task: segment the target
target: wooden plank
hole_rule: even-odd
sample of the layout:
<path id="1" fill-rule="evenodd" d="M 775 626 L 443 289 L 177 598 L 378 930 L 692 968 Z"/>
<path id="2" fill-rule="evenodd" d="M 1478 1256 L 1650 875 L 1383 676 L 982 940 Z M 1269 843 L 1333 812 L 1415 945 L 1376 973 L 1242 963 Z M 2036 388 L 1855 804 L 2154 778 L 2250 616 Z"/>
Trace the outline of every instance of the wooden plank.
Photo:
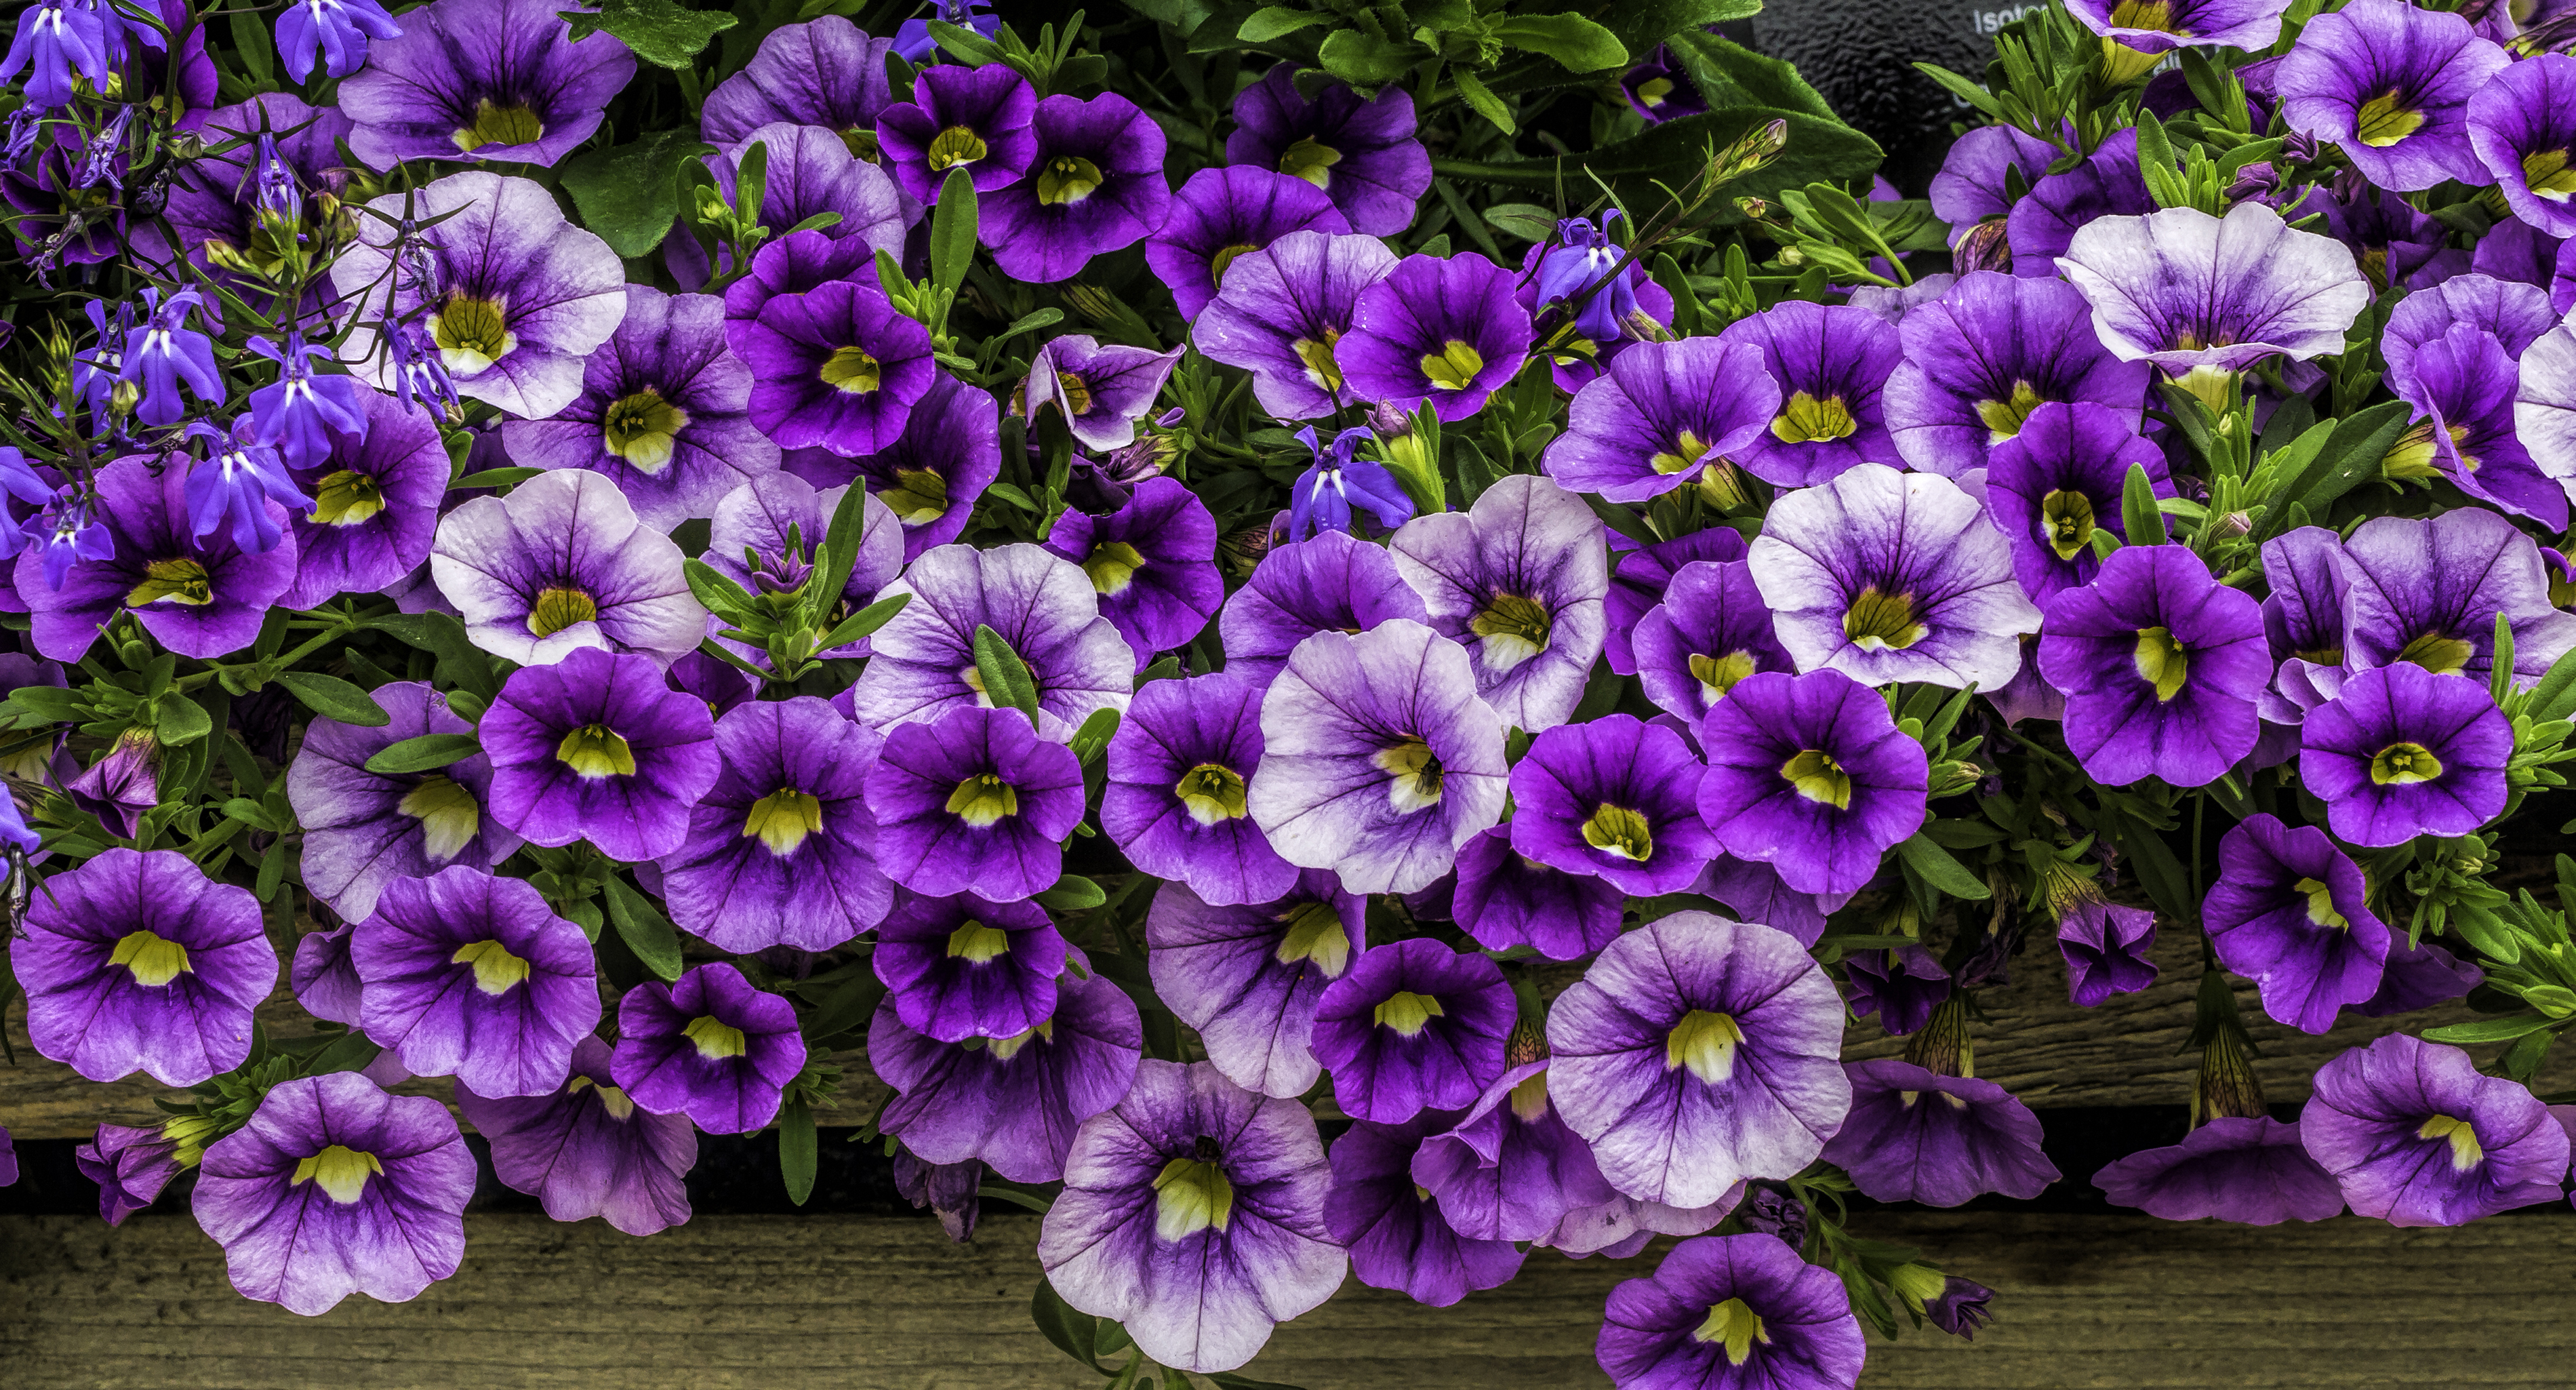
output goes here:
<path id="1" fill-rule="evenodd" d="M 83 1218 L 0 1217 L 0 1384 L 15 1390 L 117 1390 L 186 1384 L 206 1390 L 498 1390 L 566 1386 L 618 1390 L 1081 1390 L 1101 1384 L 1030 1329 L 1035 1218 L 993 1217 L 970 1246 L 951 1246 L 926 1219 L 712 1216 L 644 1241 L 528 1215 L 475 1213 L 463 1271 L 406 1306 L 353 1301 L 310 1321 L 231 1294 L 217 1249 L 184 1218 L 145 1215 L 118 1232 Z M 2576 1355 L 2576 1220 L 2511 1216 L 2455 1230 L 2402 1231 L 2354 1218 L 2270 1230 L 2104 1217 L 1878 1213 L 1857 1218 L 1861 1233 L 1921 1246 L 1934 1261 L 1995 1286 L 1998 1320 L 1971 1345 L 1928 1331 L 1872 1346 L 1869 1390 L 2374 1386 L 2565 1387 Z M 1502 1390 L 1606 1385 L 1591 1358 L 1601 1305 L 1612 1284 L 1651 1271 L 1652 1255 L 1621 1262 L 1536 1257 L 1514 1283 L 1439 1311 L 1351 1283 L 1325 1307 L 1283 1328 L 1248 1373 L 1315 1389 Z"/>

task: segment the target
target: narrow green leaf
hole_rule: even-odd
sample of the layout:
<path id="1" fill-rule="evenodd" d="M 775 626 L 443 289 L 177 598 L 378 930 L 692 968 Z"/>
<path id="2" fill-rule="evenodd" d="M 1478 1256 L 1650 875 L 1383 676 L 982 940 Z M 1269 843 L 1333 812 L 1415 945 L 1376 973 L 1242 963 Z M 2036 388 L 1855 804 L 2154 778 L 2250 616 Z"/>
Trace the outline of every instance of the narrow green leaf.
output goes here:
<path id="1" fill-rule="evenodd" d="M 2126 542 L 2131 545 L 2155 545 L 2167 543 L 2169 535 L 2150 480 L 2142 464 L 2132 463 L 2124 485 L 2122 507 Z"/>
<path id="2" fill-rule="evenodd" d="M 266 17 L 256 9 L 233 9 L 229 16 L 230 35 L 255 90 L 273 90 L 276 82 L 275 53 Z"/>
<path id="3" fill-rule="evenodd" d="M 284 672 L 275 679 L 314 712 L 350 725 L 365 727 L 382 727 L 391 723 L 391 717 L 367 691 L 344 679 L 322 673 Z"/>
<path id="4" fill-rule="evenodd" d="M 817 648 L 817 652 L 827 652 L 872 635 L 903 610 L 912 597 L 906 592 L 879 600 L 845 619 L 831 631 Z"/>
<path id="5" fill-rule="evenodd" d="M 1991 897 L 1991 890 L 1985 882 L 1962 866 L 1947 850 L 1928 836 L 1919 832 L 1897 846 L 1897 852 L 1905 868 L 1925 883 L 1950 896 L 1964 899 L 1981 900 Z"/>
<path id="6" fill-rule="evenodd" d="M 614 876 L 605 883 L 605 905 L 610 922 L 639 961 L 663 981 L 677 980 L 682 970 L 682 959 L 676 932 L 669 920 L 643 893 Z"/>
<path id="7" fill-rule="evenodd" d="M 1235 36 L 1246 45 L 1263 43 L 1312 26 L 1334 22 L 1335 16 L 1330 14 L 1296 10 L 1274 5 L 1259 9 L 1243 20 Z"/>
<path id="8" fill-rule="evenodd" d="M 511 487 L 540 475 L 548 470 L 529 467 L 508 466 L 478 471 L 459 478 L 452 486 L 459 488 L 496 488 Z"/>
<path id="9" fill-rule="evenodd" d="M 1106 901 L 1105 891 L 1092 880 L 1081 876 L 1065 875 L 1048 891 L 1038 894 L 1034 900 L 1041 906 L 1055 912 L 1077 912 L 1099 907 Z"/>
<path id="10" fill-rule="evenodd" d="M 1679 189 L 1699 174 L 1711 147 L 1722 148 L 1773 120 L 1785 121 L 1788 132 L 1786 152 L 1760 169 L 1725 184 L 1703 216 L 1715 211 L 1719 224 L 1741 223 L 1742 217 L 1730 204 L 1741 196 L 1776 196 L 1780 190 L 1870 173 L 1882 162 L 1882 152 L 1867 136 L 1831 118 L 1765 107 L 1735 106 L 1664 122 L 1637 136 L 1573 156 L 1497 161 L 1434 158 L 1434 174 L 1549 196 L 1597 175 L 1634 206 L 1657 206 L 1665 197 L 1657 182 Z"/>
<path id="11" fill-rule="evenodd" d="M 2536 1014 L 2523 1014 L 2474 1021 L 2428 1029 L 2421 1035 L 2429 1041 L 2459 1045 L 2468 1045 L 2509 1041 L 2550 1028 L 2553 1020 Z"/>
<path id="12" fill-rule="evenodd" d="M 1039 707 L 1037 691 L 1027 665 L 1002 636 L 988 626 L 979 625 L 973 637 L 973 650 L 977 671 L 987 700 L 993 708 L 1014 708 L 1022 711 L 1037 727 Z"/>
<path id="13" fill-rule="evenodd" d="M 951 292 L 962 286 L 976 249 L 979 220 L 979 200 L 968 170 L 961 166 L 952 168 L 941 186 L 934 211 L 930 247 L 933 284 Z"/>
<path id="14" fill-rule="evenodd" d="M 2500 610 L 2495 614 L 2491 650 L 2490 698 L 2500 705 L 2514 689 L 2515 640 L 2511 625 L 2505 612 Z"/>
<path id="15" fill-rule="evenodd" d="M 369 620 L 368 626 L 391 634 L 415 648 L 432 652 L 439 659 L 435 674 L 440 681 L 466 689 L 488 702 L 498 691 L 501 683 L 491 664 L 493 658 L 472 644 L 460 621 L 451 614 L 433 611 L 414 614 L 391 614 Z"/>
<path id="16" fill-rule="evenodd" d="M 479 742 L 472 734 L 434 733 L 401 740 L 385 747 L 370 757 L 364 766 L 367 771 L 386 775 L 413 773 L 437 769 L 476 755 L 481 751 Z"/>
<path id="17" fill-rule="evenodd" d="M 1463 101 L 1473 110 L 1506 134 L 1516 133 L 1517 126 L 1506 104 L 1471 72 L 1462 67 L 1451 71 L 1451 79 Z"/>
<path id="18" fill-rule="evenodd" d="M 1120 726 L 1121 716 L 1118 710 L 1109 707 L 1093 711 L 1070 739 L 1068 747 L 1087 768 L 1102 754 Z"/>
<path id="19" fill-rule="evenodd" d="M 28 685 L 11 692 L 6 700 L 6 712 L 18 720 L 54 723 L 84 722 L 90 718 L 92 708 L 80 695 L 69 689 L 46 685 Z"/>
<path id="20" fill-rule="evenodd" d="M 2412 421 L 2413 408 L 2404 402 L 2392 401 L 2368 407 L 2340 420 L 2308 468 L 2284 490 L 2283 499 L 2303 504 L 2309 515 L 2323 524 L 2332 504 L 2357 484 L 2379 475 L 2384 458 Z"/>
<path id="21" fill-rule="evenodd" d="M 867 490 L 862 483 L 853 482 L 835 505 L 816 557 L 816 573 L 808 577 L 807 610 L 817 626 L 834 609 L 840 605 L 859 555 L 866 519 Z"/>
<path id="22" fill-rule="evenodd" d="M 730 621 L 754 610 L 754 599 L 737 582 L 697 558 L 688 558 L 683 561 L 684 576 L 693 595 L 711 612 Z"/>
<path id="23" fill-rule="evenodd" d="M 785 1105 L 780 1112 L 780 1162 L 782 1179 L 789 1199 L 796 1205 L 803 1206 L 812 1193 L 818 1170 L 818 1142 L 812 1108 L 800 1099 Z"/>
<path id="24" fill-rule="evenodd" d="M 1491 37 L 1504 44 L 1551 58 L 1571 73 L 1589 73 L 1626 65 L 1630 55 L 1617 36 L 1596 22 L 1572 13 L 1507 15 L 1488 26 Z"/>

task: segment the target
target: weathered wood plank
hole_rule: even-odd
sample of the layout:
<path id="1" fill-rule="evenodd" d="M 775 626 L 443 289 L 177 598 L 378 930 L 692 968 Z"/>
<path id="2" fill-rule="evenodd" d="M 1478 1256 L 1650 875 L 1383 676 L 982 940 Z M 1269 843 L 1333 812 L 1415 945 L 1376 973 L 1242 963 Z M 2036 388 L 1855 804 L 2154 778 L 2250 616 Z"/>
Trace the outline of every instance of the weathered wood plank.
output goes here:
<path id="1" fill-rule="evenodd" d="M 117 1390 L 187 1384 L 207 1390 L 356 1390 L 425 1386 L 470 1390 L 578 1386 L 593 1390 L 1083 1390 L 1100 1382 L 1062 1357 L 1028 1326 L 1036 1219 L 992 1218 L 969 1247 L 950 1246 L 930 1221 L 855 1217 L 708 1217 L 646 1241 L 523 1215 L 473 1214 L 463 1271 L 407 1306 L 353 1301 L 313 1321 L 235 1297 L 224 1284 L 220 1254 L 184 1217 L 144 1216 L 118 1232 L 79 1218 L 0 1217 L 0 1384 L 15 1390 Z M 1971 1346 L 1930 1332 L 1872 1346 L 1872 1390 L 2568 1385 L 2576 1353 L 2576 1219 L 2509 1217 L 2455 1230 L 2401 1231 L 2353 1218 L 2268 1230 L 2140 1219 L 1986 1214 L 1865 1215 L 1862 1233 L 1919 1245 L 1936 1261 L 1996 1287 L 1999 1320 Z M 1601 1304 L 1612 1284 L 1651 1270 L 1654 1254 L 1622 1262 L 1537 1257 L 1514 1284 L 1438 1311 L 1351 1283 L 1327 1306 L 1282 1329 L 1250 1373 L 1321 1390 L 1402 1385 L 1421 1390 L 1498 1390 L 1606 1385 L 1590 1357 Z"/>

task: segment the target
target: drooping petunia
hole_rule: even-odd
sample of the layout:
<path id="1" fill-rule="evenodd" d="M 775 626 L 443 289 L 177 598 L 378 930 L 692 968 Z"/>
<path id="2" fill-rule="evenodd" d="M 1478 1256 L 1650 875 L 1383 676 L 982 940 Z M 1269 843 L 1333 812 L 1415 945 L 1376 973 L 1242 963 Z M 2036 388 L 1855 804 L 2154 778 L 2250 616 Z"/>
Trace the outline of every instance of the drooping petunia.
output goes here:
<path id="1" fill-rule="evenodd" d="M 1401 579 L 1388 550 L 1339 531 L 1321 531 L 1308 539 L 1272 548 L 1262 558 L 1248 581 L 1228 597 L 1218 619 L 1218 635 L 1227 658 L 1226 672 L 1265 687 L 1283 670 L 1297 645 L 1321 630 L 1364 632 L 1393 617 L 1427 624 L 1429 615 L 1420 595 Z"/>
<path id="2" fill-rule="evenodd" d="M 487 1097 L 460 1083 L 457 1105 L 489 1144 L 494 1174 L 505 1186 L 538 1197 L 550 1219 L 567 1223 L 597 1216 L 625 1235 L 646 1236 L 686 1222 L 692 1213 L 683 1179 L 699 1158 L 696 1130 L 685 1116 L 656 1114 L 641 1108 L 613 1080 L 609 1044 L 586 1036 L 573 1049 L 568 1080 L 547 1094 L 525 1098 Z"/>
<path id="3" fill-rule="evenodd" d="M 417 1076 L 456 1076 L 462 1086 L 490 1097 L 539 1096 L 559 1088 L 569 1076 L 574 1047 L 598 1025 L 601 1010 L 594 957 L 580 927 L 556 914 L 528 882 L 453 865 L 428 878 L 401 878 L 386 884 L 373 914 L 357 925 L 350 948 L 361 983 L 361 1029 Z"/>
<path id="4" fill-rule="evenodd" d="M 700 134 L 709 143 L 735 146 L 766 125 L 783 122 L 822 127 L 839 133 L 855 155 L 867 159 L 878 143 L 874 123 L 892 100 L 887 61 L 894 41 L 869 35 L 844 16 L 829 14 L 772 29 L 746 64 L 707 93 L 700 115 Z"/>
<path id="5" fill-rule="evenodd" d="M 2091 1180 L 2110 1201 L 2170 1221 L 2220 1220 L 2251 1225 L 2275 1225 L 2287 1220 L 2317 1222 L 2343 1213 L 2345 1200 L 2336 1182 L 2302 1147 L 2301 1125 L 2260 1117 L 2216 1117 L 2190 1132 L 2180 1144 L 2135 1152 L 2101 1169 Z"/>
<path id="6" fill-rule="evenodd" d="M 1333 1185 L 1324 1210 L 1327 1231 L 1351 1252 L 1353 1271 L 1363 1284 L 1400 1291 L 1415 1301 L 1432 1307 L 1452 1307 L 1470 1291 L 1501 1286 L 1518 1273 L 1526 1254 L 1505 1239 L 1464 1237 L 1448 1220 L 1439 1198 L 1415 1182 L 1411 1166 L 1425 1141 L 1449 1128 L 1447 1113 L 1427 1112 L 1399 1125 L 1360 1121 L 1330 1145 Z"/>
<path id="7" fill-rule="evenodd" d="M 656 1114 L 682 1114 L 707 1133 L 750 1133 L 765 1127 L 776 1116 L 784 1088 L 803 1068 L 808 1054 L 792 1007 L 784 997 L 758 990 L 730 963 L 718 962 L 692 967 L 670 985 L 650 978 L 624 992 L 618 1014 L 619 1039 L 611 1059 L 612 1080 L 637 1106 Z"/>
<path id="8" fill-rule="evenodd" d="M 1806 1262 L 1778 1238 L 1759 1233 L 1688 1240 L 1674 1247 L 1649 1278 L 1629 1280 L 1612 1288 L 1596 1356 L 1618 1390 L 1848 1390 L 1858 1382 L 1865 1351 L 1864 1339 L 1843 1284 L 1831 1269 Z"/>
<path id="9" fill-rule="evenodd" d="M 2366 883 L 2359 867 L 2318 828 L 2285 826 L 2277 817 L 2257 813 L 2229 831 L 2219 845 L 2219 869 L 2204 900 L 2203 919 L 2220 964 L 2259 983 L 2265 1012 L 2277 1021 L 2315 1035 L 2331 1029 L 2340 1007 L 2368 1002 L 2378 991 L 2393 943 L 2389 928 L 2367 905 Z"/>
<path id="10" fill-rule="evenodd" d="M 2025 1200 L 2034 1198 L 2062 1175 L 2041 1149 L 2041 1124 L 2025 1104 L 1991 1081 L 1938 1074 L 1901 1059 L 1879 1059 L 1847 1064 L 1854 1097 L 1848 1118 L 1823 1151 L 1823 1161 L 1843 1168 L 1863 1194 L 1877 1201 L 1918 1201 L 1933 1207 L 1955 1207 L 1988 1192 Z"/>

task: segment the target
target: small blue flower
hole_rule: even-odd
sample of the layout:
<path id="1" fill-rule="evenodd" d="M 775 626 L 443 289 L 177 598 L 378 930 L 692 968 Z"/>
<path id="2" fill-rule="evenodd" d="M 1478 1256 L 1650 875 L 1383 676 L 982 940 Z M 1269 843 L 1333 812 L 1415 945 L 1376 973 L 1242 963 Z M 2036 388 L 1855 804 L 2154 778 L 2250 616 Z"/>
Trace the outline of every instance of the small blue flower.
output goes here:
<path id="1" fill-rule="evenodd" d="M 149 317 L 141 331 L 129 338 L 120 379 L 141 384 L 144 393 L 134 413 L 147 425 L 177 424 L 184 412 L 179 389 L 182 384 L 203 403 L 222 402 L 225 392 L 209 336 L 189 326 L 191 312 L 205 312 L 204 296 L 194 289 L 182 289 L 162 300 L 155 289 L 141 291 Z"/>
<path id="2" fill-rule="evenodd" d="M 1369 429 L 1355 427 L 1340 432 L 1329 446 L 1321 445 L 1312 426 L 1300 431 L 1298 437 L 1315 453 L 1316 463 L 1296 483 L 1292 498 L 1287 538 L 1293 542 L 1324 531 L 1350 532 L 1355 510 L 1368 512 L 1380 528 L 1394 528 L 1412 517 L 1415 505 L 1390 471 L 1380 463 L 1354 458 L 1356 444 L 1371 437 Z"/>
<path id="3" fill-rule="evenodd" d="M 277 546 L 283 530 L 269 515 L 264 503 L 272 500 L 296 512 L 310 512 L 316 503 L 299 489 L 281 466 L 277 451 L 258 441 L 252 421 L 237 420 L 231 433 L 201 421 L 188 425 L 186 436 L 210 440 L 209 457 L 192 464 L 184 485 L 193 536 L 203 537 L 231 520 L 231 536 L 237 548 L 248 553 L 264 553 Z"/>
<path id="4" fill-rule="evenodd" d="M 989 0 L 937 0 L 935 17 L 942 22 L 966 28 L 988 39 L 999 30 L 999 18 L 992 13 Z M 936 39 L 929 33 L 927 16 L 907 20 L 897 27 L 893 51 L 910 63 L 920 65 L 932 60 L 939 51 Z"/>
<path id="5" fill-rule="evenodd" d="M 112 73 L 109 50 L 98 13 L 71 0 L 42 0 L 21 12 L 15 34 L 5 58 L 0 58 L 0 83 L 27 69 L 26 96 L 30 105 L 44 110 L 69 103 L 74 93 L 73 69 L 77 68 L 96 87 L 104 88 Z"/>
<path id="6" fill-rule="evenodd" d="M 1578 217 L 1559 222 L 1560 245 L 1544 253 L 1537 269 L 1536 288 L 1540 308 L 1575 301 L 1610 274 L 1623 258 L 1624 250 L 1612 241 L 1608 229 L 1620 213 L 1612 208 L 1601 213 L 1598 226 Z M 1623 272 L 1583 303 L 1575 320 L 1578 332 L 1597 343 L 1610 343 L 1621 337 L 1624 323 L 1639 305 L 1630 277 Z"/>
<path id="7" fill-rule="evenodd" d="M 59 590 L 72 565 L 81 561 L 113 559 L 116 553 L 111 532 L 104 522 L 95 518 L 89 498 L 72 494 L 57 496 L 37 521 L 45 534 L 43 562 L 49 588 Z"/>
<path id="8" fill-rule="evenodd" d="M 334 446 L 332 430 L 362 439 L 367 429 L 357 380 L 347 375 L 318 375 L 312 370 L 311 359 L 337 360 L 329 349 L 307 345 L 298 331 L 289 330 L 283 346 L 261 337 L 249 341 L 248 350 L 279 363 L 279 381 L 250 393 L 248 400 L 256 440 L 274 446 L 288 468 L 303 468 L 328 458 Z"/>
<path id="9" fill-rule="evenodd" d="M 461 402 L 435 343 L 426 329 L 416 323 L 396 322 L 384 324 L 382 338 L 396 374 L 396 394 L 406 409 L 422 408 L 454 418 L 462 414 Z"/>
<path id="10" fill-rule="evenodd" d="M 369 39 L 399 38 L 403 31 L 377 0 L 295 0 L 277 18 L 276 45 L 287 72 L 299 83 L 308 79 L 318 53 L 329 76 L 339 79 L 357 71 L 366 61 Z"/>

